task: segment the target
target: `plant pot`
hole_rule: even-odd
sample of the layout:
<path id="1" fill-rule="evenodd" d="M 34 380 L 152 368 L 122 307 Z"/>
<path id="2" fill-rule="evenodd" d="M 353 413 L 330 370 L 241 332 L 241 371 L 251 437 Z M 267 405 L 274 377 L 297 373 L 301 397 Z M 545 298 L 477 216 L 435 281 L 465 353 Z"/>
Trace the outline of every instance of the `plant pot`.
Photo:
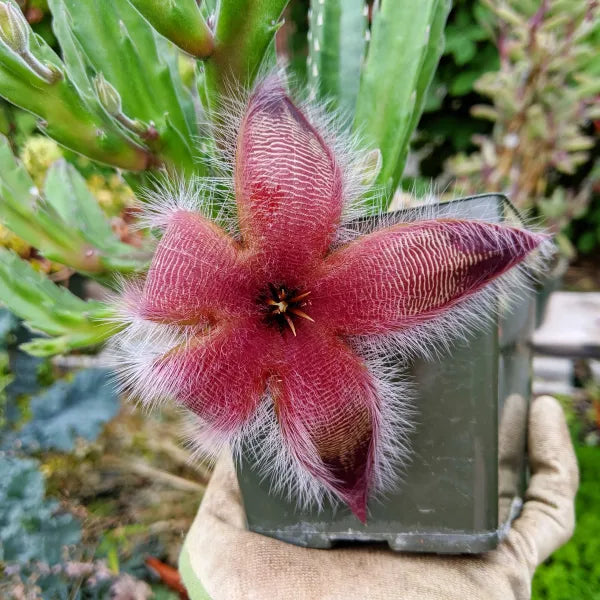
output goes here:
<path id="1" fill-rule="evenodd" d="M 529 372 L 530 354 L 525 340 L 533 324 L 533 298 L 530 294 L 518 309 L 503 317 L 504 327 L 489 327 L 467 340 L 457 341 L 450 354 L 433 361 L 415 360 L 408 369 L 416 387 L 417 427 L 411 435 L 412 458 L 397 488 L 383 498 L 370 501 L 367 524 L 363 525 L 347 508 L 326 506 L 320 511 L 300 510 L 283 496 L 271 492 L 269 480 L 263 479 L 249 459 L 243 457 L 238 467 L 238 477 L 246 511 L 248 527 L 253 531 L 302 546 L 328 548 L 340 541 L 385 541 L 393 550 L 447 553 L 476 553 L 491 550 L 496 546 L 519 505 L 525 480 L 525 441 L 530 379 Z M 498 222 L 512 207 L 502 195 L 487 195 L 459 200 L 442 206 L 441 212 Z M 508 338 L 507 321 L 519 320 L 521 324 Z M 511 436 L 498 430 L 510 422 Z M 511 440 L 510 447 L 500 447 L 500 440 Z M 500 328 L 505 339 L 501 349 L 499 342 Z"/>

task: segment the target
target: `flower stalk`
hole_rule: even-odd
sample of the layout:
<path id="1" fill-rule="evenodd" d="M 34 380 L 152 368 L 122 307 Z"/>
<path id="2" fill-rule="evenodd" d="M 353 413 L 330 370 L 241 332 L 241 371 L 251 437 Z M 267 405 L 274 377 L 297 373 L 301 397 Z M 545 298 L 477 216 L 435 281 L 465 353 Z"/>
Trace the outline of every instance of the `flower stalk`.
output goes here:
<path id="1" fill-rule="evenodd" d="M 132 119 L 123 113 L 121 97 L 116 89 L 106 80 L 102 74 L 99 74 L 94 81 L 95 88 L 100 102 L 107 112 L 129 131 L 138 135 L 143 138 L 152 139 L 156 138 L 155 131 L 151 133 L 153 127 L 147 126 L 138 120 Z"/>

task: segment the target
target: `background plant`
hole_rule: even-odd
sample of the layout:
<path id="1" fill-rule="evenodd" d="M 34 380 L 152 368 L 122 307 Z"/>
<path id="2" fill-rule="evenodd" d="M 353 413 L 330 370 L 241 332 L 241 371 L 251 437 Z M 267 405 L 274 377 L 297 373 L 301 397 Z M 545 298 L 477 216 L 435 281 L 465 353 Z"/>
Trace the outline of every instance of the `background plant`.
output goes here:
<path id="1" fill-rule="evenodd" d="M 491 121 L 494 125 L 491 135 L 475 135 L 474 140 L 479 150 L 468 155 L 460 154 L 448 162 L 448 170 L 456 179 L 456 188 L 469 193 L 492 189 L 505 191 L 519 209 L 535 212 L 554 233 L 559 234 L 559 240 L 565 253 L 572 256 L 573 251 L 567 237 L 561 233 L 571 220 L 584 215 L 599 173 L 590 160 L 595 144 L 593 123 L 600 115 L 598 101 L 600 90 L 600 59 L 597 51 L 600 38 L 600 7 L 592 0 L 527 2 L 483 0 L 493 17 L 487 24 L 493 28 L 500 59 L 500 70 L 486 73 L 475 82 L 475 89 L 493 103 L 476 105 L 471 110 L 473 116 Z M 578 186 L 568 185 L 569 178 L 579 175 Z"/>
<path id="2" fill-rule="evenodd" d="M 597 583 L 600 579 L 600 566 L 598 559 L 600 548 L 600 519 L 597 508 L 600 501 L 600 487 L 597 482 L 600 472 L 600 450 L 598 442 L 600 419 L 600 396 L 598 386 L 591 378 L 581 387 L 575 389 L 572 397 L 564 396 L 559 398 L 564 408 L 572 435 L 580 469 L 581 483 L 576 499 L 576 509 L 577 521 L 574 536 L 570 541 L 551 556 L 537 571 L 533 580 L 532 595 L 533 600 L 558 600 L 570 596 L 587 600 L 597 600 L 600 596 Z"/>
<path id="3" fill-rule="evenodd" d="M 499 70 L 499 55 L 489 23 L 493 16 L 480 0 L 454 0 L 445 33 L 446 41 L 443 54 L 431 85 L 420 122 L 412 145 L 414 162 L 410 180 L 404 183 L 411 184 L 416 175 L 424 181 L 439 177 L 447 158 L 461 152 L 473 152 L 476 148 L 471 138 L 476 134 L 488 134 L 492 127 L 490 122 L 473 118 L 470 111 L 473 106 L 486 101 L 474 87 L 475 83 L 483 74 Z"/>

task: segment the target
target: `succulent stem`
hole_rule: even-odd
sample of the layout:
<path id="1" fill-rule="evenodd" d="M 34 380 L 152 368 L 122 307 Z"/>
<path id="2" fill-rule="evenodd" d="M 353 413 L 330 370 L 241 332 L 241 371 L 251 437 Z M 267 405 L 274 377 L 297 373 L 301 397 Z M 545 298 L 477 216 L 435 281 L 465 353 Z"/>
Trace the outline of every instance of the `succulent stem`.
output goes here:
<path id="1" fill-rule="evenodd" d="M 33 72 L 43 80 L 50 85 L 60 80 L 63 76 L 60 70 L 53 66 L 48 66 L 44 64 L 28 51 L 27 51 L 20 54 L 20 55 Z"/>
<path id="2" fill-rule="evenodd" d="M 131 0 L 131 2 L 156 30 L 183 50 L 198 58 L 206 58 L 211 55 L 214 49 L 214 41 L 212 32 L 203 17 L 195 0 L 178 0 L 174 2 L 166 2 L 162 0 Z"/>
<path id="3" fill-rule="evenodd" d="M 367 140 L 372 146 L 381 150 L 382 163 L 376 181 L 386 189 L 385 198 L 389 200 L 401 177 L 411 136 L 423 108 L 427 90 L 443 48 L 444 25 L 450 9 L 450 0 L 424 0 L 420 2 L 383 2 L 378 10 L 374 11 L 369 48 L 362 71 L 354 121 L 354 128 L 365 133 Z"/>
<path id="4" fill-rule="evenodd" d="M 215 49 L 205 64 L 206 86 L 207 99 L 212 109 L 217 105 L 219 96 L 233 89 L 249 87 L 263 64 L 269 47 L 280 24 L 280 17 L 289 0 L 221 0 L 215 28 Z"/>
<path id="5" fill-rule="evenodd" d="M 308 37 L 309 49 L 307 67 L 308 80 L 311 97 L 333 100 L 336 105 L 350 114 L 354 114 L 360 79 L 360 73 L 366 46 L 366 39 L 368 7 L 364 0 L 312 0 L 309 15 L 309 30 Z"/>

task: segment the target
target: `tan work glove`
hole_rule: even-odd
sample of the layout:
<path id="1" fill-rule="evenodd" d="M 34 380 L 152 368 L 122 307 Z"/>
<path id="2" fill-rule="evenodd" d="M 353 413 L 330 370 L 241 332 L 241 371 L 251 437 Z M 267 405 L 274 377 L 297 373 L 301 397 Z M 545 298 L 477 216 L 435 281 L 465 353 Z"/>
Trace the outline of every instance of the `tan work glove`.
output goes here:
<path id="1" fill-rule="evenodd" d="M 530 598 L 531 580 L 536 567 L 571 536 L 574 526 L 574 498 L 578 484 L 578 467 L 562 410 L 556 399 L 547 396 L 536 399 L 531 407 L 529 425 L 529 457 L 532 474 L 521 515 L 514 522 L 507 536 L 496 550 L 477 556 L 451 556 L 395 553 L 382 547 L 361 546 L 327 550 L 301 548 L 248 531 L 236 477 L 230 457 L 220 459 L 194 523 L 187 537 L 180 561 L 180 570 L 192 600 L 381 600 L 402 599 L 437 600 L 518 600 Z"/>

